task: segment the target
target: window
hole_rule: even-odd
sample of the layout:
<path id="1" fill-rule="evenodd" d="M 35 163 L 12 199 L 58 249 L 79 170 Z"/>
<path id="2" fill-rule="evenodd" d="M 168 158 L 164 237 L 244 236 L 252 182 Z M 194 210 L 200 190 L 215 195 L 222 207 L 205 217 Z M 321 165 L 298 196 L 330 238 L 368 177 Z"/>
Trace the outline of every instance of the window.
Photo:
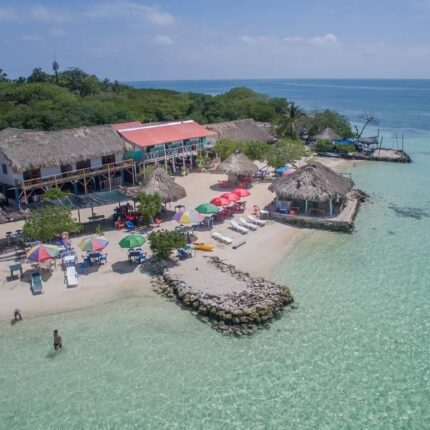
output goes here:
<path id="1" fill-rule="evenodd" d="M 7 169 L 7 165 L 2 163 L 2 170 L 3 174 L 7 175 L 8 171 Z"/>
<path id="2" fill-rule="evenodd" d="M 102 165 L 110 164 L 115 162 L 115 154 L 109 154 L 111 155 L 103 156 L 102 157 Z"/>
<path id="3" fill-rule="evenodd" d="M 83 161 L 78 161 L 76 164 L 76 169 L 78 170 L 87 168 L 91 168 L 91 161 L 89 160 L 85 160 Z"/>

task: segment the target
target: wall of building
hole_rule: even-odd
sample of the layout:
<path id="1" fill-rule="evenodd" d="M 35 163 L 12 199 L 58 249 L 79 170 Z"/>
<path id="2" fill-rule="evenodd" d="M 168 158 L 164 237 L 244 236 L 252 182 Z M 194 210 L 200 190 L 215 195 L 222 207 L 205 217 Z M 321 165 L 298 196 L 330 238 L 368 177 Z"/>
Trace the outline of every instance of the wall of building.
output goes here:
<path id="1" fill-rule="evenodd" d="M 1 153 L 0 155 L 0 183 L 12 186 L 15 186 L 16 182 L 15 183 L 16 179 L 20 180 L 24 179 L 22 173 L 14 173 L 12 168 L 11 166 L 6 159 Z M 5 175 L 3 172 L 3 164 L 6 165 L 7 172 Z"/>
<path id="2" fill-rule="evenodd" d="M 59 174 L 61 174 L 61 167 L 49 167 L 47 168 L 42 168 L 41 171 L 41 176 L 44 177 L 53 176 Z"/>

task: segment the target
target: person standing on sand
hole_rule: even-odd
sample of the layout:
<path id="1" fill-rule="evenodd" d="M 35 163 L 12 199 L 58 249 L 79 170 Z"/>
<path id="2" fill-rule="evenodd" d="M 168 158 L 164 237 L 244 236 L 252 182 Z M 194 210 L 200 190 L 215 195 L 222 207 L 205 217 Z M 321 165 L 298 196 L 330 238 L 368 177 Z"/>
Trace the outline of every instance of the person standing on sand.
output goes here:
<path id="1" fill-rule="evenodd" d="M 22 321 L 22 317 L 20 309 L 16 308 L 14 311 L 14 317 L 15 321 Z"/>
<path id="2" fill-rule="evenodd" d="M 54 331 L 54 349 L 57 350 L 60 348 L 62 348 L 62 339 L 57 329 L 55 330 Z"/>

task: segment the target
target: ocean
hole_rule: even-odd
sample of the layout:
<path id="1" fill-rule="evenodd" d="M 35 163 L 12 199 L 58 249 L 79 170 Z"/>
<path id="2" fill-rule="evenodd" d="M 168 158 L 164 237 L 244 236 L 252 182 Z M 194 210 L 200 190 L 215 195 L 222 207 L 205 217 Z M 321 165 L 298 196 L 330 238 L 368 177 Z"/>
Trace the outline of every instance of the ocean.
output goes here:
<path id="1" fill-rule="evenodd" d="M 274 96 L 283 96 L 310 110 L 325 107 L 333 108 L 358 122 L 363 111 L 376 115 L 386 146 L 397 145 L 396 137 L 404 135 L 406 150 L 413 159 L 413 164 L 358 163 L 351 168 L 353 180 L 371 196 L 359 212 L 354 233 L 350 235 L 322 232 L 310 234 L 284 259 L 273 274 L 273 278 L 290 286 L 298 307 L 252 337 L 240 339 L 224 337 L 199 322 L 189 313 L 160 297 L 132 298 L 91 309 L 37 318 L 12 327 L 4 323 L 0 325 L 0 429 L 301 429 L 430 429 L 430 271 L 430 81 L 366 80 L 249 80 L 227 81 L 141 82 L 135 86 L 159 87 L 216 94 L 237 86 L 247 86 Z M 58 354 L 52 354 L 51 327 L 60 327 L 67 346 Z"/>

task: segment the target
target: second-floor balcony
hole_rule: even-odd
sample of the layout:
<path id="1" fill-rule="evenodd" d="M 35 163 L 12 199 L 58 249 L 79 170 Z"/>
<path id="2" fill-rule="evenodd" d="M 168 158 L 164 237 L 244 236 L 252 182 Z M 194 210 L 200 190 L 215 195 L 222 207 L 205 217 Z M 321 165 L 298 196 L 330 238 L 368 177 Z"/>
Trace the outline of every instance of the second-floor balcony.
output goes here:
<path id="1" fill-rule="evenodd" d="M 31 189 L 61 184 L 63 183 L 76 181 L 97 175 L 108 174 L 127 169 L 132 168 L 134 164 L 134 161 L 130 159 L 126 159 L 110 163 L 109 163 L 96 167 L 90 167 L 57 174 L 24 180 L 16 180 L 16 185 L 21 188 Z"/>
<path id="2" fill-rule="evenodd" d="M 182 146 L 170 148 L 154 150 L 142 154 L 142 161 L 155 161 L 162 160 L 166 158 L 172 158 L 197 154 L 200 151 L 210 149 L 214 146 L 211 142 L 202 143 Z"/>

